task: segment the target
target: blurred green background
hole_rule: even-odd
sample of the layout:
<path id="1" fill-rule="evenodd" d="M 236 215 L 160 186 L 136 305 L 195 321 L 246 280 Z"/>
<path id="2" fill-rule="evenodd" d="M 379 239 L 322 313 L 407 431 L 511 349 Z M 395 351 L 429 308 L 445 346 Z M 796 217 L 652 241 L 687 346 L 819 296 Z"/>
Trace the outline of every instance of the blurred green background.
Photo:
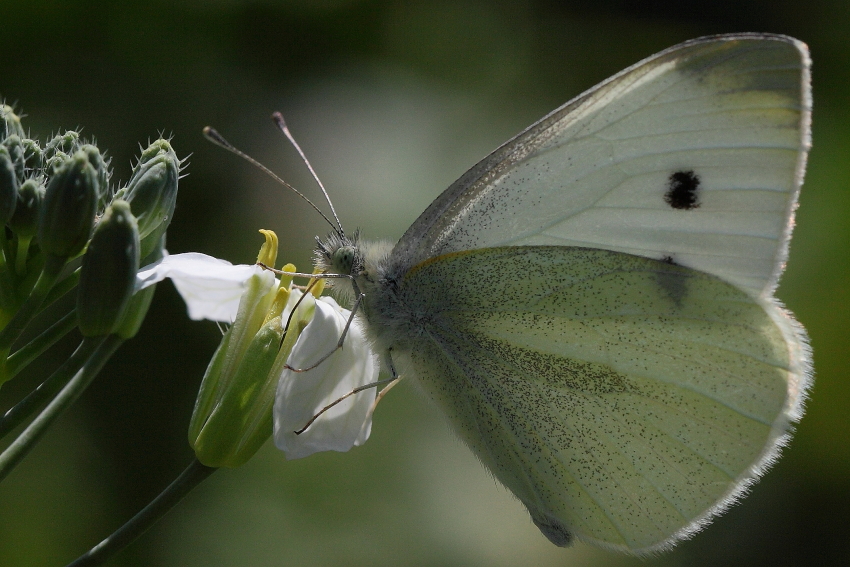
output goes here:
<path id="1" fill-rule="evenodd" d="M 486 473 L 409 383 L 394 390 L 379 407 L 370 441 L 346 454 L 322 454 L 289 463 L 270 445 L 242 468 L 218 472 L 111 564 L 131 566 L 458 565 L 682 566 L 687 565 L 850 565 L 850 388 L 847 383 L 850 318 L 850 147 L 850 5 L 844 0 L 741 0 L 737 3 L 676 0 L 495 1 L 405 2 L 401 0 L 217 0 L 121 2 L 104 1 L 2 0 L 0 7 L 0 95 L 26 113 L 25 127 L 42 140 L 58 130 L 81 127 L 112 155 L 116 181 L 127 178 L 139 144 L 166 132 L 180 156 L 192 155 L 167 243 L 171 252 L 200 251 L 240 263 L 252 262 L 260 245 L 259 228 L 275 229 L 282 239 L 282 258 L 307 269 L 314 235 L 328 230 L 309 208 L 243 162 L 204 141 L 200 129 L 209 124 L 310 195 L 317 194 L 302 165 L 268 118 L 280 109 L 330 191 L 346 227 L 361 226 L 368 237 L 396 239 L 439 192 L 483 156 L 520 129 L 597 82 L 644 57 L 683 40 L 707 34 L 746 31 L 786 33 L 809 43 L 814 61 L 814 140 L 787 272 L 777 293 L 810 332 L 817 374 L 807 413 L 785 454 L 748 497 L 694 539 L 659 557 L 637 560 L 578 545 L 557 549 L 540 535 L 518 503 Z M 88 392 L 0 488 L 0 564 L 8 567 L 64 565 L 117 527 L 157 494 L 191 459 L 185 433 L 200 379 L 221 334 L 213 323 L 191 323 L 171 284 L 162 284 L 141 334 L 121 349 Z M 0 410 L 8 407 L 44 375 L 48 364 L 3 387 Z M 59 360 L 75 346 L 73 338 L 55 350 Z"/>

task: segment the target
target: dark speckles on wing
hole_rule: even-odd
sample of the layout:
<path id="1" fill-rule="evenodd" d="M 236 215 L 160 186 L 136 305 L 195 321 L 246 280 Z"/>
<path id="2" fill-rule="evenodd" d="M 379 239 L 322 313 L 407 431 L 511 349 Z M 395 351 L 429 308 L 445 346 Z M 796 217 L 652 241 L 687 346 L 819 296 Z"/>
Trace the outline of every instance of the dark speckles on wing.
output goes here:
<path id="1" fill-rule="evenodd" d="M 489 353 L 501 360 L 510 361 L 519 373 L 538 377 L 540 383 L 560 391 L 567 390 L 588 395 L 602 395 L 629 391 L 628 379 L 605 365 L 590 363 L 555 355 L 537 352 L 515 346 L 503 341 L 489 339 L 482 335 L 467 335 L 467 340 L 477 348 Z"/>
<path id="2" fill-rule="evenodd" d="M 668 189 L 664 197 L 665 202 L 672 208 L 682 210 L 691 210 L 700 207 L 699 199 L 700 177 L 691 170 L 687 171 L 677 171 L 670 175 L 668 182 Z"/>

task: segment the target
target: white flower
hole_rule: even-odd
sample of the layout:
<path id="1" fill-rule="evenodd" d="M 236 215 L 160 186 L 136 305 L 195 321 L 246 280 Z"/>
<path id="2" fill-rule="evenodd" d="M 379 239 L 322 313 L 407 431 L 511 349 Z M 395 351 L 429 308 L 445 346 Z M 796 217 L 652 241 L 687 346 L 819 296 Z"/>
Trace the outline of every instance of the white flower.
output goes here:
<path id="1" fill-rule="evenodd" d="M 268 280 L 269 287 L 274 281 L 274 274 L 255 265 L 233 265 L 229 262 L 199 253 L 184 253 L 164 256 L 161 260 L 140 269 L 137 274 L 136 291 L 140 290 L 159 282 L 166 278 L 170 278 L 186 303 L 190 318 L 194 320 L 206 319 L 216 321 L 230 323 L 235 319 L 241 297 L 246 288 L 247 280 L 255 274 Z"/>
<path id="2" fill-rule="evenodd" d="M 278 383 L 274 408 L 274 437 L 276 446 L 285 452 L 287 459 L 301 458 L 316 452 L 329 450 L 345 451 L 366 441 L 371 431 L 371 418 L 369 411 L 377 393 L 373 387 L 354 394 L 323 413 L 308 429 L 298 436 L 293 432 L 301 429 L 309 420 L 326 406 L 358 387 L 377 381 L 379 370 L 378 361 L 362 333 L 359 322 L 354 320 L 344 341 L 344 346 L 316 368 L 305 372 L 285 370 Z M 335 347 L 350 315 L 350 311 L 339 306 L 332 298 L 322 297 L 316 303 L 316 310 L 312 320 L 299 337 L 288 360 L 289 366 L 299 369 L 309 367 Z"/>
<path id="3" fill-rule="evenodd" d="M 378 381 L 379 364 L 363 334 L 359 323 L 356 319 L 348 330 L 343 347 L 314 369 L 304 372 L 295 372 L 284 369 L 280 376 L 272 377 L 278 381 L 273 411 L 275 445 L 285 452 L 287 459 L 301 458 L 320 451 L 345 451 L 366 441 L 371 431 L 371 416 L 369 410 L 376 397 L 376 389 L 370 388 L 349 397 L 318 417 L 303 434 L 297 435 L 293 431 L 299 430 L 326 406 L 356 388 Z M 260 278 L 261 287 L 270 292 L 276 281 L 272 273 L 255 265 L 233 265 L 226 261 L 198 253 L 167 255 L 161 260 L 139 270 L 136 285 L 137 291 L 169 277 L 187 304 L 190 318 L 232 323 L 236 320 L 240 302 L 252 277 Z M 300 334 L 287 359 L 288 367 L 299 369 L 310 366 L 335 348 L 351 313 L 337 304 L 331 297 L 316 299 L 313 317 Z M 283 314 L 281 325 L 285 325 L 291 304 Z M 300 296 L 299 290 L 293 290 L 291 300 Z M 315 301 L 309 294 L 303 301 Z M 271 302 L 260 302 L 267 307 Z"/>

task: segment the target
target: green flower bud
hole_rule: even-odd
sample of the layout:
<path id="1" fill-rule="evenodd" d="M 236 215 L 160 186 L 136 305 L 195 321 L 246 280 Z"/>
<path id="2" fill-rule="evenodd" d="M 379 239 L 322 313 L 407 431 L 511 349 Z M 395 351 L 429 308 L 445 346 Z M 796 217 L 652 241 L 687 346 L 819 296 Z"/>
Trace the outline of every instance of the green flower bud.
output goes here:
<path id="1" fill-rule="evenodd" d="M 70 129 L 63 134 L 58 134 L 46 144 L 44 151 L 45 159 L 49 159 L 58 153 L 63 153 L 70 156 L 74 154 L 82 145 L 79 133 Z"/>
<path id="2" fill-rule="evenodd" d="M 28 179 L 19 187 L 17 202 L 14 213 L 7 225 L 17 237 L 17 247 L 15 263 L 17 273 L 21 275 L 25 274 L 31 241 L 37 232 L 39 211 L 44 198 L 45 188 L 35 179 Z"/>
<path id="3" fill-rule="evenodd" d="M 8 150 L 5 146 L 0 146 L 0 227 L 6 224 L 13 215 L 17 201 L 17 197 L 19 188 L 19 182 L 16 174 L 14 161 Z"/>
<path id="4" fill-rule="evenodd" d="M 53 153 L 49 158 L 47 152 L 43 152 L 44 166 L 44 173 L 49 178 L 53 178 L 65 165 L 70 160 L 70 156 L 61 151 Z"/>
<path id="5" fill-rule="evenodd" d="M 25 238 L 30 239 L 37 233 L 39 209 L 44 198 L 45 187 L 33 179 L 27 179 L 20 187 L 17 194 L 17 203 L 12 217 L 8 222 L 9 228 L 20 238 Z"/>
<path id="6" fill-rule="evenodd" d="M 25 150 L 21 138 L 16 134 L 12 134 L 6 138 L 2 145 L 7 149 L 13 162 L 16 175 L 20 183 L 24 179 L 25 165 Z"/>
<path id="7" fill-rule="evenodd" d="M 171 222 L 176 202 L 180 165 L 180 161 L 167 140 L 159 139 L 144 150 L 127 186 L 125 199 L 130 202 L 139 223 L 140 234 L 142 241 L 142 254 L 147 255 L 153 250 Z"/>
<path id="8" fill-rule="evenodd" d="M 86 144 L 80 147 L 80 151 L 84 152 L 88 155 L 89 161 L 95 169 L 97 173 L 98 184 L 99 188 L 99 203 L 104 205 L 103 201 L 105 196 L 108 192 L 108 184 L 111 174 L 109 166 L 109 161 L 102 156 L 99 149 L 95 146 L 90 144 Z"/>
<path id="9" fill-rule="evenodd" d="M 99 190 L 96 170 L 89 161 L 89 156 L 84 152 L 78 152 L 60 167 L 49 181 L 39 215 L 38 237 L 39 245 L 45 253 L 67 258 L 75 256 L 82 251 L 91 234 L 95 219 Z"/>
<path id="10" fill-rule="evenodd" d="M 11 107 L 0 102 L 0 143 L 10 135 L 16 135 L 20 137 L 24 137 L 24 132 L 21 123 L 20 118 L 16 115 Z"/>
<path id="11" fill-rule="evenodd" d="M 83 258 L 77 295 L 77 309 L 78 325 L 83 336 L 99 336 L 113 333 L 121 323 L 133 293 L 136 275 L 139 267 L 139 236 L 137 223 L 130 210 L 129 204 L 120 200 L 112 203 L 105 213 L 93 235 L 87 251 Z"/>
<path id="12" fill-rule="evenodd" d="M 43 164 L 43 153 L 41 148 L 36 140 L 26 138 L 22 140 L 24 151 L 24 160 L 25 170 L 24 177 L 33 177 L 42 170 Z"/>
<path id="13" fill-rule="evenodd" d="M 198 458 L 204 465 L 218 467 L 225 466 L 235 467 L 245 463 L 271 435 L 273 425 L 271 412 L 274 388 L 268 388 L 269 375 L 278 356 L 281 343 L 282 331 L 280 318 L 276 318 L 263 325 L 248 346 L 232 378 L 233 387 L 227 389 L 211 413 L 206 419 L 196 438 L 190 440 Z M 262 392 L 267 389 L 272 394 L 267 400 L 267 411 L 256 413 L 252 410 L 258 398 L 262 398 Z M 274 379 L 272 386 L 277 385 Z"/>

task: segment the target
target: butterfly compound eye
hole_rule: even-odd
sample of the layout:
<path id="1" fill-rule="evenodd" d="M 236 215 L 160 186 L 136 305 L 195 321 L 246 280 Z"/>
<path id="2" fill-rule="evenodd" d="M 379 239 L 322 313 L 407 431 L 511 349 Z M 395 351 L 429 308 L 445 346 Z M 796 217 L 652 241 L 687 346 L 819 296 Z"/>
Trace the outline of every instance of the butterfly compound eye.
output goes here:
<path id="1" fill-rule="evenodd" d="M 334 251 L 331 260 L 333 269 L 342 274 L 350 274 L 354 263 L 355 251 L 354 247 L 350 246 L 343 246 Z"/>

